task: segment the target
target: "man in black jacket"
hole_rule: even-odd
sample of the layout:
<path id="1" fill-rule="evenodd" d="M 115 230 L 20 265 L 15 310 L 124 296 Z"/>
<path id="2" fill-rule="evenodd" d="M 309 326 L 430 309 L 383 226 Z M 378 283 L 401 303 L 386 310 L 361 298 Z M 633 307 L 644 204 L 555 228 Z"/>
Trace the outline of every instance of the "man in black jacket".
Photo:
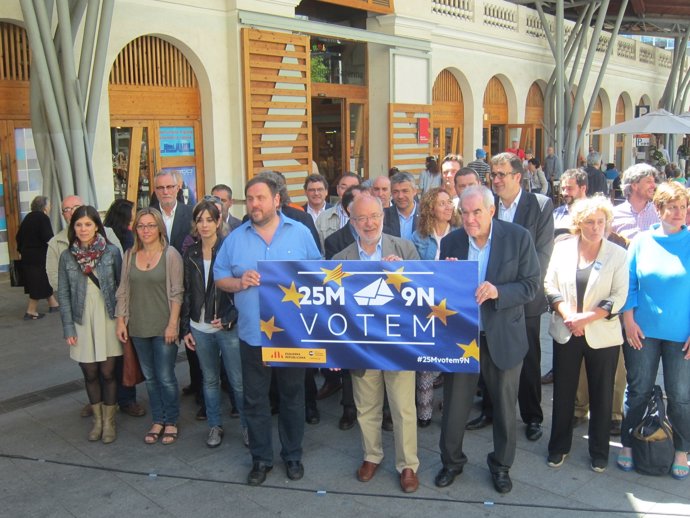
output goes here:
<path id="1" fill-rule="evenodd" d="M 529 349 L 524 359 L 521 375 L 518 399 L 521 417 L 526 426 L 526 438 L 531 441 L 537 441 L 542 435 L 543 412 L 541 406 L 541 371 L 540 320 L 547 307 L 543 286 L 544 277 L 553 248 L 554 237 L 553 204 L 549 198 L 543 195 L 526 192 L 520 187 L 523 174 L 522 161 L 515 154 L 505 152 L 494 156 L 491 160 L 492 171 L 490 175 L 495 196 L 496 208 L 493 218 L 518 224 L 528 230 L 537 252 L 540 270 L 540 281 L 534 298 L 525 304 L 525 322 Z M 489 411 L 490 401 L 484 401 L 485 413 Z M 475 428 L 470 422 L 467 427 Z"/>

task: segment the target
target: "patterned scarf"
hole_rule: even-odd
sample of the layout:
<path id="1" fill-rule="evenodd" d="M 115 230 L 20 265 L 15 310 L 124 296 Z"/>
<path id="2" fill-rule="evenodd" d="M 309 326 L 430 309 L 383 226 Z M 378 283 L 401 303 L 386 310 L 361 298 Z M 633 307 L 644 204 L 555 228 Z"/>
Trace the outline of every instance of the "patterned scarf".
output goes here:
<path id="1" fill-rule="evenodd" d="M 70 247 L 70 251 L 80 267 L 84 275 L 91 273 L 105 251 L 107 243 L 104 237 L 98 232 L 93 242 L 85 248 L 80 248 L 78 238 Z"/>

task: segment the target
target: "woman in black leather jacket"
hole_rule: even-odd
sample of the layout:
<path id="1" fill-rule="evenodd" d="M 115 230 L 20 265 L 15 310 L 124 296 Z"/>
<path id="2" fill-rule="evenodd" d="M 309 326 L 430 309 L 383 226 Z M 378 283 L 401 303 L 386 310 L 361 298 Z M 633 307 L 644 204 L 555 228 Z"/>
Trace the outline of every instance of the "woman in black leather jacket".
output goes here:
<path id="1" fill-rule="evenodd" d="M 232 294 L 217 289 L 213 277 L 213 263 L 222 244 L 221 229 L 221 213 L 215 204 L 210 201 L 203 201 L 194 206 L 192 229 L 198 240 L 187 248 L 184 255 L 184 298 L 181 313 L 181 336 L 188 348 L 197 352 L 203 375 L 203 390 L 209 429 L 206 444 L 211 448 L 220 446 L 224 432 L 221 421 L 220 386 L 220 363 L 221 357 L 235 396 L 241 420 L 243 439 L 247 444 L 246 423 L 243 410 L 243 395 L 240 353 L 236 325 L 237 315 Z"/>

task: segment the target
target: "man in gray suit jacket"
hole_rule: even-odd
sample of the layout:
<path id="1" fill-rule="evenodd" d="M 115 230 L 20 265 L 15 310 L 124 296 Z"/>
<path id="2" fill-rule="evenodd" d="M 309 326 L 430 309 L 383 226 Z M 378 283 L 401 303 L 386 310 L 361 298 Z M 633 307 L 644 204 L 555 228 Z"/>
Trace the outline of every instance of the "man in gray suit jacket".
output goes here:
<path id="1" fill-rule="evenodd" d="M 508 472 L 515 458 L 516 442 L 516 406 L 522 361 L 528 349 L 525 321 L 524 305 L 533 298 L 540 281 L 539 261 L 529 232 L 518 225 L 492 219 L 495 209 L 493 196 L 490 190 L 482 186 L 472 186 L 463 191 L 460 201 L 464 227 L 451 233 L 441 241 L 440 259 L 475 260 L 479 261 L 479 285 L 475 293 L 476 301 L 480 308 L 480 367 L 490 396 L 494 404 L 493 451 L 487 458 L 495 489 L 501 493 L 507 493 L 513 488 Z M 444 387 L 444 407 L 440 445 L 443 466 L 434 481 L 438 487 L 449 486 L 462 471 L 467 459 L 462 449 L 465 425 L 471 408 L 478 375 L 458 374 L 445 374 Z"/>
<path id="2" fill-rule="evenodd" d="M 381 427 L 384 399 L 384 385 L 389 399 L 393 424 L 396 458 L 396 468 L 400 475 L 401 489 L 407 493 L 416 491 L 418 487 L 417 471 L 419 464 L 417 453 L 417 429 L 415 405 L 415 371 L 385 371 L 373 369 L 351 371 L 354 396 L 359 424 L 361 429 L 364 449 L 364 460 L 357 472 L 357 477 L 362 483 L 371 480 L 383 458 Z M 383 261 L 418 260 L 419 256 L 412 243 L 383 233 L 383 210 L 380 199 L 364 193 L 354 199 L 350 207 L 350 221 L 358 236 L 356 241 L 334 256 L 334 260 L 360 260 Z"/>

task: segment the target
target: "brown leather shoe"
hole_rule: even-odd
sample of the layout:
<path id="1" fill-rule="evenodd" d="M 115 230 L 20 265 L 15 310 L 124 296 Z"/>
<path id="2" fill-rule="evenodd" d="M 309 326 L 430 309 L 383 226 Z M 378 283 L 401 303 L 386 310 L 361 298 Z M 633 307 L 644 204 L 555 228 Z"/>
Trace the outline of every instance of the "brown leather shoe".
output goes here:
<path id="1" fill-rule="evenodd" d="M 361 482 L 367 482 L 371 480 L 374 476 L 379 465 L 368 461 L 363 461 L 362 465 L 358 468 L 357 473 L 357 479 Z"/>
<path id="2" fill-rule="evenodd" d="M 120 406 L 120 410 L 121 412 L 133 417 L 141 417 L 146 415 L 146 410 L 143 406 L 136 402 L 133 402 L 129 404 L 124 406 Z"/>
<path id="3" fill-rule="evenodd" d="M 410 493 L 415 492 L 418 488 L 419 484 L 417 476 L 414 471 L 410 468 L 404 468 L 400 476 L 400 482 L 402 490 L 406 493 Z"/>
<path id="4" fill-rule="evenodd" d="M 338 391 L 342 388 L 342 383 L 338 382 L 339 383 L 334 383 L 327 380 L 323 385 L 318 391 L 316 397 L 317 400 L 321 400 L 325 399 L 329 397 Z"/>
<path id="5" fill-rule="evenodd" d="M 90 403 L 87 403 L 80 411 L 80 416 L 83 417 L 90 417 L 94 414 L 93 413 L 92 407 Z"/>

